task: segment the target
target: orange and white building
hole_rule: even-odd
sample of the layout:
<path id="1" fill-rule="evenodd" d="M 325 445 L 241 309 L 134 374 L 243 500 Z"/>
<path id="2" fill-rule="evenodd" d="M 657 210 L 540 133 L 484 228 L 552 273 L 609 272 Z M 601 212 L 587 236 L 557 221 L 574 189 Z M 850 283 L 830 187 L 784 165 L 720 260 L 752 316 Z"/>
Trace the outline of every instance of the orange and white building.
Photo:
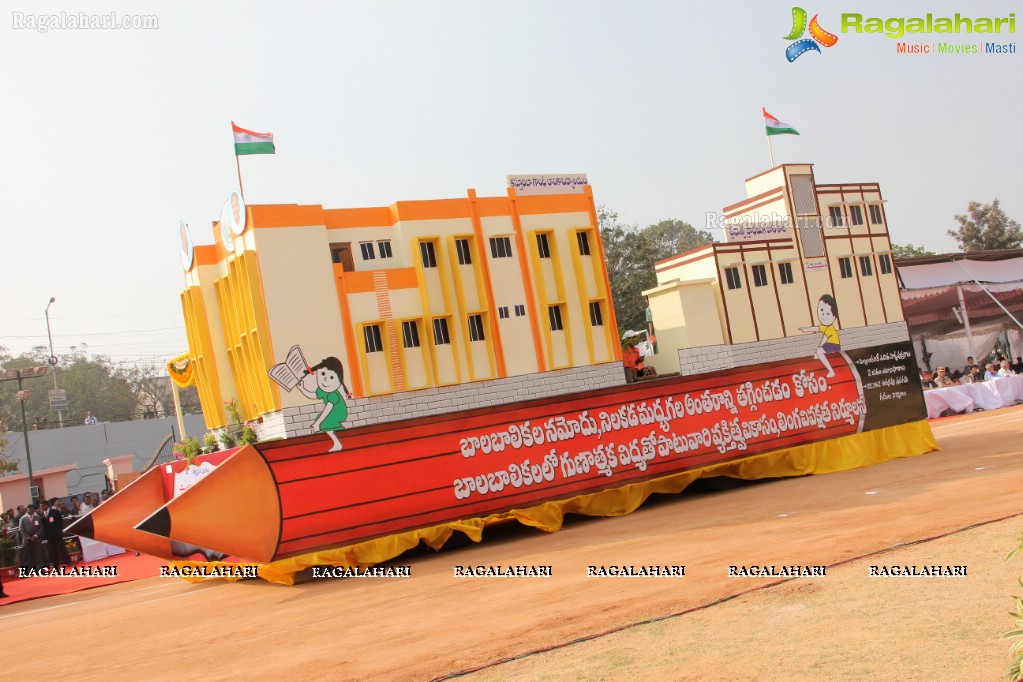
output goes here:
<path id="1" fill-rule="evenodd" d="M 398 202 L 386 207 L 330 209 L 319 205 L 259 205 L 243 207 L 244 220 L 228 229 L 214 222 L 214 244 L 192 247 L 190 235 L 182 234 L 186 287 L 181 297 L 196 382 L 209 428 L 227 425 L 224 403 L 236 398 L 243 419 L 261 419 L 261 437 L 305 434 L 319 410 L 297 391 L 283 391 L 266 373 L 298 344 L 310 365 L 332 355 L 343 361 L 345 383 L 356 399 L 349 402 L 349 425 L 371 423 L 582 389 L 614 385 L 623 381 L 615 320 L 592 194 L 587 184 L 562 193 L 521 195 L 510 186 L 505 196 L 478 197 L 473 189 L 462 198 Z"/>
<path id="2" fill-rule="evenodd" d="M 817 184 L 811 164 L 785 164 L 745 180 L 747 199 L 723 208 L 720 225 L 727 241 L 707 245 L 656 263 L 657 287 L 645 292 L 650 303 L 660 353 L 647 361 L 661 372 L 697 373 L 727 366 L 787 358 L 786 353 L 812 350 L 820 336 L 808 337 L 801 329 L 818 325 L 815 312 L 819 298 L 827 293 L 835 299 L 839 312 L 839 330 L 846 348 L 872 337 L 875 343 L 907 339 L 882 194 L 878 183 Z M 716 347 L 713 353 L 695 350 Z M 794 346 L 792 336 L 801 339 Z"/>

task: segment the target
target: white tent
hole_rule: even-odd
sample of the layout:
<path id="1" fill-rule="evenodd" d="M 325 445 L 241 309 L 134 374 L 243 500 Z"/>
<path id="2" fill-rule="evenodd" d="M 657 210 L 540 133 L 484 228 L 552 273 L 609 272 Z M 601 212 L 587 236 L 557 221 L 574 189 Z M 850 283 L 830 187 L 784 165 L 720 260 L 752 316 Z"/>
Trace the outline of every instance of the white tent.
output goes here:
<path id="1" fill-rule="evenodd" d="M 1006 333 L 1013 356 L 1023 355 L 1023 330 L 1018 321 L 1023 320 L 1023 249 L 948 254 L 900 259 L 896 262 L 903 308 L 920 364 L 931 368 L 944 365 L 955 368 L 964 366 L 967 356 L 972 354 L 979 362 L 992 350 L 1002 333 Z"/>

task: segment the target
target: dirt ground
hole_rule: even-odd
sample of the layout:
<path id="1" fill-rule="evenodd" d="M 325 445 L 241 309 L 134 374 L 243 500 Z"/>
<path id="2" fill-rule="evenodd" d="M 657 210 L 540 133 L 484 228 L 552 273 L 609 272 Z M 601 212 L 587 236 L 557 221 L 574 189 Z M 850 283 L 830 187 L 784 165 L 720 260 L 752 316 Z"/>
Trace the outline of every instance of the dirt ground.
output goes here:
<path id="1" fill-rule="evenodd" d="M 201 679 L 424 680 L 460 675 L 479 680 L 557 679 L 788 680 L 998 680 L 1008 661 L 1008 644 L 997 637 L 1014 623 L 1008 613 L 1023 563 L 1003 561 L 1023 527 L 1019 492 L 1023 487 L 1023 406 L 933 422 L 941 451 L 850 472 L 758 483 L 737 489 L 656 499 L 632 515 L 605 519 L 573 518 L 555 535 L 510 525 L 492 530 L 480 546 L 466 542 L 438 553 L 419 550 L 394 562 L 412 567 L 409 579 L 313 579 L 291 588 L 261 582 L 188 584 L 178 579 L 152 579 L 13 605 L 0 610 L 0 636 L 13 647 L 2 666 L 9 680 L 60 669 L 76 679 Z M 728 577 L 728 565 L 828 565 L 826 576 L 788 580 Z M 550 578 L 461 578 L 453 576 L 455 565 L 510 565 L 552 565 Z M 870 565 L 967 565 L 966 578 L 870 578 Z M 682 578 L 588 578 L 587 565 L 685 565 Z"/>

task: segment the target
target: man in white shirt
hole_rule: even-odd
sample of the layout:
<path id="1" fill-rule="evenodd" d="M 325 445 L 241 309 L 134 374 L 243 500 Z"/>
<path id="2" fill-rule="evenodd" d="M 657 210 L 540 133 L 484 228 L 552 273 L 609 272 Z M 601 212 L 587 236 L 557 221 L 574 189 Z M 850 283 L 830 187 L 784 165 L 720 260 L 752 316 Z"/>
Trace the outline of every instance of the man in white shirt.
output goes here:
<path id="1" fill-rule="evenodd" d="M 86 416 L 84 420 L 84 425 L 93 425 L 97 424 L 97 420 L 95 416 L 92 415 L 91 411 L 89 411 Z"/>
<path id="2" fill-rule="evenodd" d="M 999 377 L 1003 377 L 1014 376 L 1015 372 L 1011 369 L 1011 365 L 1008 360 L 1004 360 L 1001 362 L 1001 366 L 997 373 Z"/>
<path id="3" fill-rule="evenodd" d="M 80 516 L 83 516 L 91 512 L 95 507 L 93 503 L 93 498 L 92 493 L 88 492 L 84 494 L 84 500 L 80 507 Z"/>

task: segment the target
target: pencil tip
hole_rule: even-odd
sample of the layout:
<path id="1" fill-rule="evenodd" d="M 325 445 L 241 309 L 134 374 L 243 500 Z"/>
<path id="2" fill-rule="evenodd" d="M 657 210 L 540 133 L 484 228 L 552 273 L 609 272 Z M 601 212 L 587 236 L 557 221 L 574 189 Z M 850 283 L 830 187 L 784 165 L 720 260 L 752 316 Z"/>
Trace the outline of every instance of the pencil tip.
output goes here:
<path id="1" fill-rule="evenodd" d="M 74 522 L 64 530 L 67 532 L 74 535 L 85 536 L 89 538 L 95 538 L 95 531 L 93 519 L 91 513 Z"/>
<path id="2" fill-rule="evenodd" d="M 150 516 L 136 526 L 136 529 L 146 532 L 164 537 L 170 537 L 171 523 L 171 516 L 166 508 L 162 507 Z"/>

